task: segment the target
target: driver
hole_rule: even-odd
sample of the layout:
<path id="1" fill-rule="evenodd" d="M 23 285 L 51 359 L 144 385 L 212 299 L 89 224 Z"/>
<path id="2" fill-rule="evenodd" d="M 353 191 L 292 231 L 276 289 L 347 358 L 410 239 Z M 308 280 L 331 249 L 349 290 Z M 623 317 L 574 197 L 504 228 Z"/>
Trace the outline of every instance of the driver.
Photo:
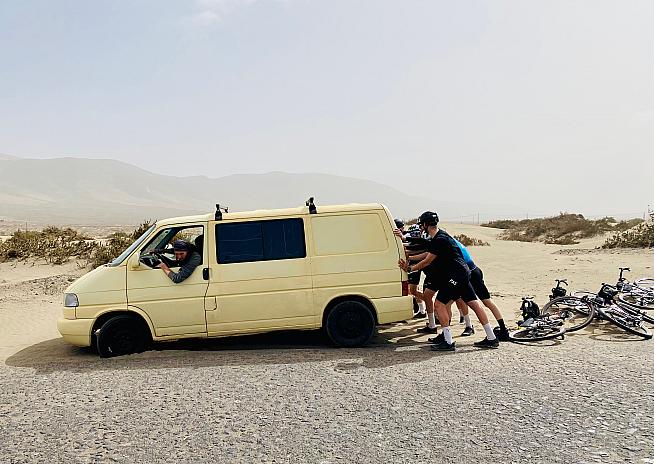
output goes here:
<path id="1" fill-rule="evenodd" d="M 201 264 L 202 258 L 199 253 L 193 250 L 190 244 L 182 240 L 177 240 L 172 243 L 175 257 L 175 262 L 162 257 L 162 261 L 158 266 L 175 284 L 180 283 L 187 279 L 193 272 L 197 266 Z M 181 266 L 178 272 L 171 271 L 170 267 Z M 168 263 L 164 262 L 164 258 Z"/>

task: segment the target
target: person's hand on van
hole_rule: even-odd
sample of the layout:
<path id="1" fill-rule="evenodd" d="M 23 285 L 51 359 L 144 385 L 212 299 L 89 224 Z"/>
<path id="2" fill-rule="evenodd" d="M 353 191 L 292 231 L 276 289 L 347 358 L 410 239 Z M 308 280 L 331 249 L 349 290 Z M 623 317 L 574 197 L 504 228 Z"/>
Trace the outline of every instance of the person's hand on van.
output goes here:
<path id="1" fill-rule="evenodd" d="M 399 229 L 394 229 L 393 231 L 394 235 L 401 239 L 404 239 L 404 236 L 401 230 Z"/>
<path id="2" fill-rule="evenodd" d="M 398 262 L 399 267 L 403 270 L 407 272 L 408 272 L 409 265 L 407 261 L 402 259 L 401 258 Z"/>

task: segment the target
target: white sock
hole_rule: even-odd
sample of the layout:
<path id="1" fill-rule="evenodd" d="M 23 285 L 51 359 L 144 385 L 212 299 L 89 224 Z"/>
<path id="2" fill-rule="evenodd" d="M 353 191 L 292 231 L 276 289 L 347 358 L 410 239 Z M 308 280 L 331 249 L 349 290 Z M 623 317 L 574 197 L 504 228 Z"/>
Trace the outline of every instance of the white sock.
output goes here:
<path id="1" fill-rule="evenodd" d="M 426 310 L 426 305 L 424 301 L 418 301 L 418 307 L 419 311 L 421 314 L 425 314 Z"/>
<path id="2" fill-rule="evenodd" d="M 491 325 L 492 324 L 488 323 L 484 325 L 483 326 L 483 327 L 486 333 L 487 339 L 492 341 L 496 339 L 495 335 L 491 327 Z"/>
<path id="3" fill-rule="evenodd" d="M 467 315 L 464 315 L 465 326 L 468 327 L 472 327 L 471 319 L 469 314 L 465 314 Z"/>
<path id="4" fill-rule="evenodd" d="M 450 327 L 448 326 L 442 329 L 445 341 L 449 344 L 452 344 L 453 342 L 451 331 Z"/>
<path id="5" fill-rule="evenodd" d="M 429 328 L 436 328 L 435 315 L 433 312 L 431 313 L 427 313 L 428 320 L 428 324 Z"/>

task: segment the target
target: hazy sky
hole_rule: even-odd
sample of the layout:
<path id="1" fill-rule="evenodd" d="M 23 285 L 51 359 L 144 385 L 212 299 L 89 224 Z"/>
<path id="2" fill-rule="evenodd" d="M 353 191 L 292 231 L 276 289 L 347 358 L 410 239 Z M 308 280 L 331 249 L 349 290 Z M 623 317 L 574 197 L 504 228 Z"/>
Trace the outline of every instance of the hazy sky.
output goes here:
<path id="1" fill-rule="evenodd" d="M 545 0 L 479 1 L 146 0 L 130 1 L 0 0 L 0 152 L 26 157 L 76 156 L 120 159 L 159 173 L 218 177 L 226 174 L 277 171 L 330 173 L 377 180 L 413 194 L 464 201 L 501 205 L 538 214 L 565 210 L 596 214 L 641 213 L 654 198 L 654 1 Z"/>

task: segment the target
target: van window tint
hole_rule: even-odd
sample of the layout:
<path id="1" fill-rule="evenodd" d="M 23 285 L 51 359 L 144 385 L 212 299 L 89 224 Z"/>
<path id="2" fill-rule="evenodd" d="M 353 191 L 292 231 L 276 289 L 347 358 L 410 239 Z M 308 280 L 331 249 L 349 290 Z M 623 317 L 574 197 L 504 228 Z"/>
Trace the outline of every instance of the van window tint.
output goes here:
<path id="1" fill-rule="evenodd" d="M 303 221 L 301 218 L 216 224 L 217 256 L 218 263 L 225 264 L 259 261 L 302 258 L 306 257 L 306 250 Z"/>

